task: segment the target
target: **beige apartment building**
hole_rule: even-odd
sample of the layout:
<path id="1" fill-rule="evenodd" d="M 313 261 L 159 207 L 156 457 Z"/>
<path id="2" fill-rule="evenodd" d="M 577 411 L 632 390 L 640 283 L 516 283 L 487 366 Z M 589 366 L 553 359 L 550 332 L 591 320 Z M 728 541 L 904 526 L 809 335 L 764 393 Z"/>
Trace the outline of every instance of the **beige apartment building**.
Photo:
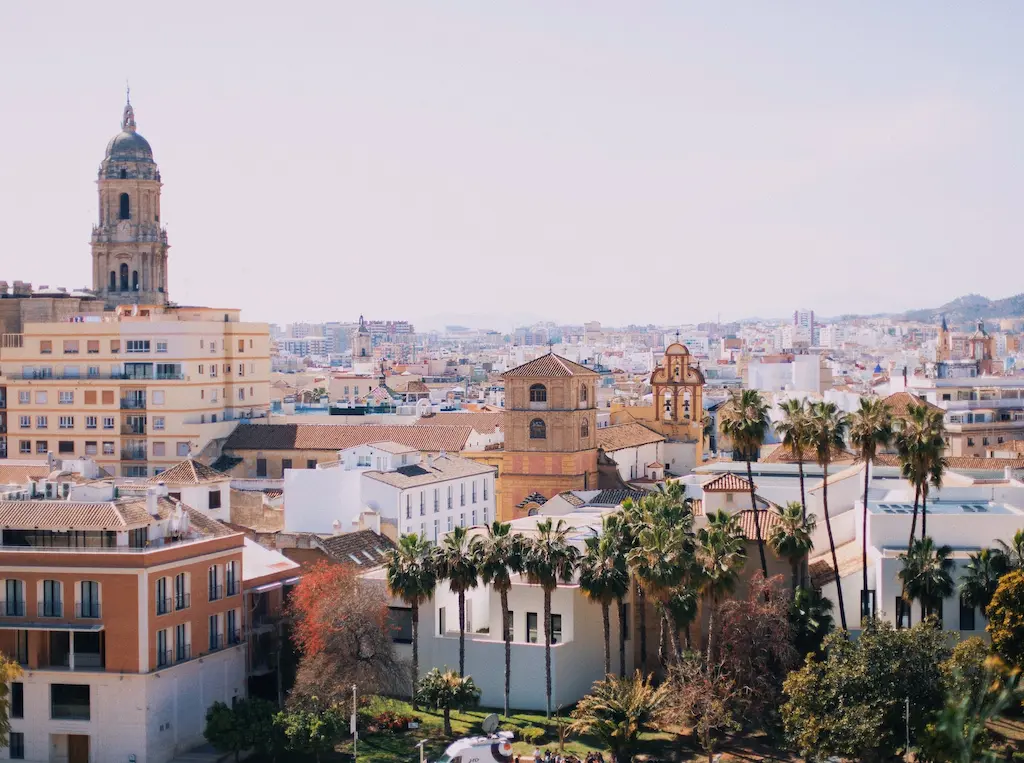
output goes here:
<path id="1" fill-rule="evenodd" d="M 91 457 L 114 476 L 148 477 L 201 450 L 212 438 L 227 436 L 237 421 L 265 417 L 269 409 L 269 329 L 266 323 L 241 323 L 239 311 L 210 308 L 132 305 L 99 315 L 86 315 L 60 323 L 27 323 L 21 333 L 0 336 L 0 457 L 24 458 L 52 452 L 63 458 Z"/>

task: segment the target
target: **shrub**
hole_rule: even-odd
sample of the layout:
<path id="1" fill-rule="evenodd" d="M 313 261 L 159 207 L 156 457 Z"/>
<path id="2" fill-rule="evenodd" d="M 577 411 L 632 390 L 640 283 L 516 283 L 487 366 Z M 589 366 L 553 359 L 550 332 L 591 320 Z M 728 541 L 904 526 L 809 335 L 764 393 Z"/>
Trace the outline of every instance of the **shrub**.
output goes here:
<path id="1" fill-rule="evenodd" d="M 543 743 L 545 735 L 545 729 L 533 726 L 529 726 L 522 729 L 520 733 L 523 741 L 529 744 L 539 744 Z"/>

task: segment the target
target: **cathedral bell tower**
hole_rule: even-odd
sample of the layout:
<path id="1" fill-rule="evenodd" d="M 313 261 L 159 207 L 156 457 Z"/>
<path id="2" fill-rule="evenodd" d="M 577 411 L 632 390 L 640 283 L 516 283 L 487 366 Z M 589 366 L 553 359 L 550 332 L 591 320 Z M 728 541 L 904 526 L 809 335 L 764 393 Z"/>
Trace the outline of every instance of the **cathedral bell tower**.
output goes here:
<path id="1" fill-rule="evenodd" d="M 167 283 L 167 233 L 160 223 L 161 178 L 149 143 L 137 132 L 134 111 L 129 98 L 124 109 L 120 132 L 109 141 L 98 175 L 99 221 L 92 231 L 93 289 L 104 297 L 108 308 L 124 304 L 164 305 L 168 302 Z"/>

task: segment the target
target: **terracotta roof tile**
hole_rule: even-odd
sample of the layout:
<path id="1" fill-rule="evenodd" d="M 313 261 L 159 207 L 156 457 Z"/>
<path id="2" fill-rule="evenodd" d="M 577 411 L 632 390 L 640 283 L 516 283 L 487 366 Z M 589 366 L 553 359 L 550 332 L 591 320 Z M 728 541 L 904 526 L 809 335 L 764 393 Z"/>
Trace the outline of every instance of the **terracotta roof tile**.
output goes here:
<path id="1" fill-rule="evenodd" d="M 745 478 L 731 472 L 727 472 L 714 477 L 702 485 L 703 492 L 748 492 L 750 489 L 750 482 Z"/>
<path id="2" fill-rule="evenodd" d="M 630 499 L 636 502 L 641 500 L 651 494 L 649 491 L 641 490 L 617 489 L 605 489 L 587 501 L 587 505 L 596 506 L 620 506 L 626 499 Z"/>
<path id="3" fill-rule="evenodd" d="M 700 516 L 704 515 L 704 500 L 699 498 L 695 498 L 690 500 L 691 506 L 694 516 Z"/>
<path id="4" fill-rule="evenodd" d="M 419 418 L 416 423 L 425 426 L 452 425 L 471 427 L 480 434 L 493 434 L 495 430 L 503 428 L 504 412 L 440 412 L 432 415 Z"/>
<path id="5" fill-rule="evenodd" d="M 14 465 L 0 464 L 0 485 L 13 485 L 11 484 L 23 485 L 32 480 L 44 479 L 48 475 L 50 470 L 48 464 L 44 461 L 39 464 L 29 465 Z"/>
<path id="6" fill-rule="evenodd" d="M 425 460 L 419 463 L 400 467 L 390 472 L 367 471 L 362 474 L 365 478 L 403 489 L 432 484 L 454 479 L 495 473 L 494 467 L 461 457 L 448 455 L 435 458 L 431 461 Z"/>
<path id="7" fill-rule="evenodd" d="M 836 547 L 836 557 L 839 565 L 840 579 L 861 571 L 862 567 L 862 549 L 858 541 L 850 541 Z M 809 559 L 808 568 L 812 585 L 819 589 L 827 584 L 834 583 L 835 575 L 830 550 Z"/>
<path id="8" fill-rule="evenodd" d="M 130 507 L 127 512 L 130 519 L 118 510 L 117 502 L 82 502 L 31 500 L 27 501 L 0 501 L 0 527 L 18 529 L 69 530 L 123 530 L 130 526 L 147 524 L 150 520 L 148 514 L 142 519 Z"/>
<path id="9" fill-rule="evenodd" d="M 597 444 L 606 452 L 612 452 L 623 449 L 666 441 L 664 436 L 638 423 L 627 423 L 597 428 Z"/>
<path id="10" fill-rule="evenodd" d="M 918 405 L 925 404 L 930 410 L 939 411 L 943 410 L 940 407 L 936 406 L 928 401 L 909 392 L 901 391 L 892 394 L 884 398 L 884 402 L 888 405 L 893 416 L 899 418 L 906 418 L 908 415 L 908 409 L 911 404 Z"/>
<path id="11" fill-rule="evenodd" d="M 191 458 L 187 458 L 174 466 L 147 480 L 151 484 L 162 482 L 169 485 L 191 485 L 230 480 L 230 476 L 214 469 Z"/>
<path id="12" fill-rule="evenodd" d="M 293 424 L 240 424 L 226 440 L 224 451 L 253 450 L 324 450 L 335 451 L 376 442 L 390 441 L 411 447 L 424 452 L 458 452 L 463 450 L 473 430 L 468 426 L 438 426 L 361 424 L 357 425 Z"/>
<path id="13" fill-rule="evenodd" d="M 557 496 L 565 500 L 573 506 L 578 508 L 586 505 L 586 501 L 568 490 L 559 494 Z"/>
<path id="14" fill-rule="evenodd" d="M 596 371 L 557 355 L 550 353 L 536 359 L 520 365 L 502 374 L 502 378 L 515 378 L 520 377 L 535 378 L 547 378 L 598 375 Z"/>
<path id="15" fill-rule="evenodd" d="M 780 444 L 767 455 L 759 460 L 760 463 L 773 464 L 780 464 L 797 463 L 790 447 Z M 840 448 L 835 448 L 832 452 L 832 464 L 852 463 L 856 458 L 854 454 Z M 814 464 L 816 460 L 814 453 L 807 451 L 803 453 L 803 463 L 808 464 Z"/>
<path id="16" fill-rule="evenodd" d="M 364 567 L 375 567 L 384 563 L 388 552 L 396 547 L 395 543 L 390 540 L 387 536 L 379 535 L 371 530 L 362 530 L 319 539 L 318 543 L 332 560 L 344 564 L 357 564 Z"/>
<path id="17" fill-rule="evenodd" d="M 534 492 L 522 500 L 517 506 L 517 508 L 524 508 L 529 504 L 534 503 L 538 505 L 542 505 L 547 502 L 547 498 L 540 494 L 541 493 Z"/>
<path id="18" fill-rule="evenodd" d="M 1013 470 L 1024 470 L 1024 459 L 961 457 L 947 456 L 948 468 L 952 470 L 984 471 L 1001 472 L 1007 467 Z M 880 466 L 900 467 L 900 463 L 897 454 L 880 454 L 875 458 L 875 463 Z"/>
<path id="19" fill-rule="evenodd" d="M 755 516 L 753 510 L 747 509 L 736 513 L 739 525 L 748 540 L 756 540 Z M 770 531 L 779 524 L 780 520 L 777 513 L 773 511 L 763 510 L 758 510 L 757 515 L 760 526 L 762 540 L 766 540 Z"/>

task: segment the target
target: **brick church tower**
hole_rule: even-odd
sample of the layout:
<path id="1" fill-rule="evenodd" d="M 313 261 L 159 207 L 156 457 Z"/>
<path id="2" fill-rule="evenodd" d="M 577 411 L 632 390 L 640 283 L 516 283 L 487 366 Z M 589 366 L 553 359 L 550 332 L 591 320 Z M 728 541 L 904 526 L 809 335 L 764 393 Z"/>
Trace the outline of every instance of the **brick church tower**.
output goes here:
<path id="1" fill-rule="evenodd" d="M 596 387 L 599 374 L 584 366 L 550 353 L 503 373 L 505 385 L 504 442 L 503 468 L 501 472 L 503 521 L 528 515 L 530 507 L 529 497 L 536 494 L 548 499 L 563 491 L 597 489 L 598 481 L 596 425 Z"/>

